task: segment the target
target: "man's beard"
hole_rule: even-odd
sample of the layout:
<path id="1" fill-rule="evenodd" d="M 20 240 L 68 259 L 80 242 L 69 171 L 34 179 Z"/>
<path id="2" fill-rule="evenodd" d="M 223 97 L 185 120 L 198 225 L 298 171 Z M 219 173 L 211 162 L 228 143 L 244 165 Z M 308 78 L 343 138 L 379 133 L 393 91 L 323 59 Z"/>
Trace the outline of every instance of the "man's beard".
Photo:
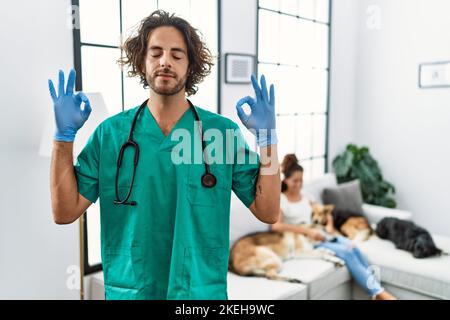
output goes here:
<path id="1" fill-rule="evenodd" d="M 152 90 L 157 94 L 161 95 L 168 96 L 174 95 L 180 92 L 185 87 L 187 79 L 187 74 L 182 78 L 177 81 L 176 82 L 175 86 L 171 87 L 166 87 L 162 88 L 157 86 L 156 83 L 156 79 L 157 77 L 156 72 L 154 76 L 147 76 L 147 82 Z M 172 74 L 173 76 L 173 73 L 164 70 L 159 73 L 165 73 Z M 177 80 L 177 76 L 176 78 L 175 74 L 173 80 Z"/>

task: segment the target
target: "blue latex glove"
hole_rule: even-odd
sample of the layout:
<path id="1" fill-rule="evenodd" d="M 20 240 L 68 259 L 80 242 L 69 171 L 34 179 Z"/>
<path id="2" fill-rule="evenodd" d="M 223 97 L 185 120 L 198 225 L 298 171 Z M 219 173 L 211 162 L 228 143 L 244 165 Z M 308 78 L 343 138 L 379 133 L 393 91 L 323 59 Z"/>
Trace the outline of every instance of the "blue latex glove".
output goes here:
<path id="1" fill-rule="evenodd" d="M 263 147 L 278 143 L 276 132 L 275 105 L 274 85 L 270 85 L 270 96 L 268 93 L 264 75 L 261 76 L 261 88 L 258 84 L 256 77 L 252 74 L 251 79 L 257 100 L 249 96 L 247 96 L 239 100 L 236 105 L 237 113 L 244 126 L 252 132 L 256 137 L 257 143 L 259 147 Z M 246 103 L 250 106 L 251 112 L 248 116 L 241 107 Z"/>
<path id="2" fill-rule="evenodd" d="M 82 91 L 74 94 L 75 76 L 75 70 L 71 69 L 69 74 L 66 91 L 64 93 L 64 72 L 59 70 L 58 96 L 56 95 L 55 88 L 52 81 L 49 78 L 48 82 L 50 94 L 53 101 L 56 125 L 56 130 L 54 138 L 57 141 L 73 142 L 77 132 L 83 125 L 88 118 L 91 112 L 91 108 L 90 103 L 86 95 Z M 85 105 L 82 111 L 80 106 L 83 101 Z"/>

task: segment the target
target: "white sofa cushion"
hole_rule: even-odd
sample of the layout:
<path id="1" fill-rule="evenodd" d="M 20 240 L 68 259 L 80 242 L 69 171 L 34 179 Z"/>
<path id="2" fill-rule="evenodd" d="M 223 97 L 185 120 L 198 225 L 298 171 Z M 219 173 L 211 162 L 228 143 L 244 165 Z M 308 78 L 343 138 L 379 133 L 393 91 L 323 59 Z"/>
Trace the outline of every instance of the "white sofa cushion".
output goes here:
<path id="1" fill-rule="evenodd" d="M 381 281 L 402 288 L 428 295 L 435 298 L 446 299 L 450 299 L 450 256 L 433 257 L 422 259 L 414 258 L 410 252 L 396 249 L 394 245 L 391 241 L 381 239 L 376 236 L 372 236 L 368 241 L 359 244 L 358 246 L 368 259 L 371 264 L 380 267 L 381 273 Z M 450 250 L 450 238 L 436 235 L 433 235 L 436 245 L 448 253 Z"/>
<path id="2" fill-rule="evenodd" d="M 228 300 L 254 300 L 252 299 L 260 300 L 307 300 L 307 286 L 303 284 L 291 283 L 284 281 L 277 281 L 259 277 L 249 277 L 239 276 L 233 273 L 228 272 L 227 280 L 228 284 Z"/>
<path id="3" fill-rule="evenodd" d="M 308 285 L 308 299 L 314 299 L 319 297 L 331 289 L 352 279 L 345 265 L 344 267 L 336 268 L 333 263 L 318 259 L 294 259 L 283 262 L 283 268 L 279 274 L 299 279 L 304 283 Z"/>

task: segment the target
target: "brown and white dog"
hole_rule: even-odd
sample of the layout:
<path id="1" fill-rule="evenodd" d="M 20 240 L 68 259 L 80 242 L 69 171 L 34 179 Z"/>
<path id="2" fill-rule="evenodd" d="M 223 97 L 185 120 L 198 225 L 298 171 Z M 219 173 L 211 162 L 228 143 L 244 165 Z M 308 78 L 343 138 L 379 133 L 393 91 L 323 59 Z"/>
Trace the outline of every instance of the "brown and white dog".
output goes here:
<path id="1" fill-rule="evenodd" d="M 332 262 L 337 266 L 341 266 L 345 265 L 344 261 L 335 256 L 334 252 L 323 248 L 314 248 L 315 241 L 306 237 L 302 234 L 291 232 L 284 232 L 270 231 L 268 232 L 260 232 L 247 235 L 237 240 L 230 251 L 229 270 L 239 275 L 246 276 L 259 276 L 274 280 L 281 280 L 291 282 L 302 283 L 301 279 L 282 276 L 279 273 L 282 267 L 282 262 L 286 260 L 298 258 L 317 258 Z M 313 217 L 315 211 L 325 211 L 331 208 L 314 204 L 313 209 Z M 312 227 L 324 229 L 322 225 L 318 224 Z M 316 214 L 317 218 L 323 216 Z"/>
<path id="2" fill-rule="evenodd" d="M 333 226 L 338 232 L 351 240 L 355 243 L 358 243 L 367 240 L 374 232 L 367 219 L 363 214 L 357 212 L 339 209 L 332 205 L 321 205 L 317 203 L 312 203 L 312 220 L 314 225 L 325 226 L 331 217 L 333 222 Z"/>

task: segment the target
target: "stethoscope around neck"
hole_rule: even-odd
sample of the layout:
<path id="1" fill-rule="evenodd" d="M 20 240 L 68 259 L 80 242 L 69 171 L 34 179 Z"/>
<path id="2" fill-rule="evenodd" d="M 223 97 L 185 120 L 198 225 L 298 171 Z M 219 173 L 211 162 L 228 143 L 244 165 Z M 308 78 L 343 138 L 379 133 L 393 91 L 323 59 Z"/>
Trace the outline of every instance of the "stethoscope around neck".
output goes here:
<path id="1" fill-rule="evenodd" d="M 127 141 L 121 146 L 118 157 L 115 184 L 116 199 L 114 200 L 114 204 L 121 205 L 130 205 L 135 206 L 137 202 L 129 199 L 131 195 L 137 166 L 139 158 L 139 147 L 136 141 L 133 140 L 133 134 L 137 119 L 142 110 L 146 107 L 148 100 L 147 98 L 141 105 L 134 116 Z M 119 189 L 118 184 L 119 174 L 125 149 L 131 146 L 134 150 L 133 167 L 133 171 L 130 186 L 127 195 L 122 201 L 119 196 Z M 203 138 L 203 131 L 197 111 L 189 99 L 187 100 L 197 123 L 202 143 L 202 152 L 204 160 L 205 171 L 201 178 L 201 183 L 203 187 L 210 188 L 214 187 L 217 181 L 215 176 L 210 172 L 210 168 L 208 162 L 207 155 L 205 152 L 206 144 Z"/>

